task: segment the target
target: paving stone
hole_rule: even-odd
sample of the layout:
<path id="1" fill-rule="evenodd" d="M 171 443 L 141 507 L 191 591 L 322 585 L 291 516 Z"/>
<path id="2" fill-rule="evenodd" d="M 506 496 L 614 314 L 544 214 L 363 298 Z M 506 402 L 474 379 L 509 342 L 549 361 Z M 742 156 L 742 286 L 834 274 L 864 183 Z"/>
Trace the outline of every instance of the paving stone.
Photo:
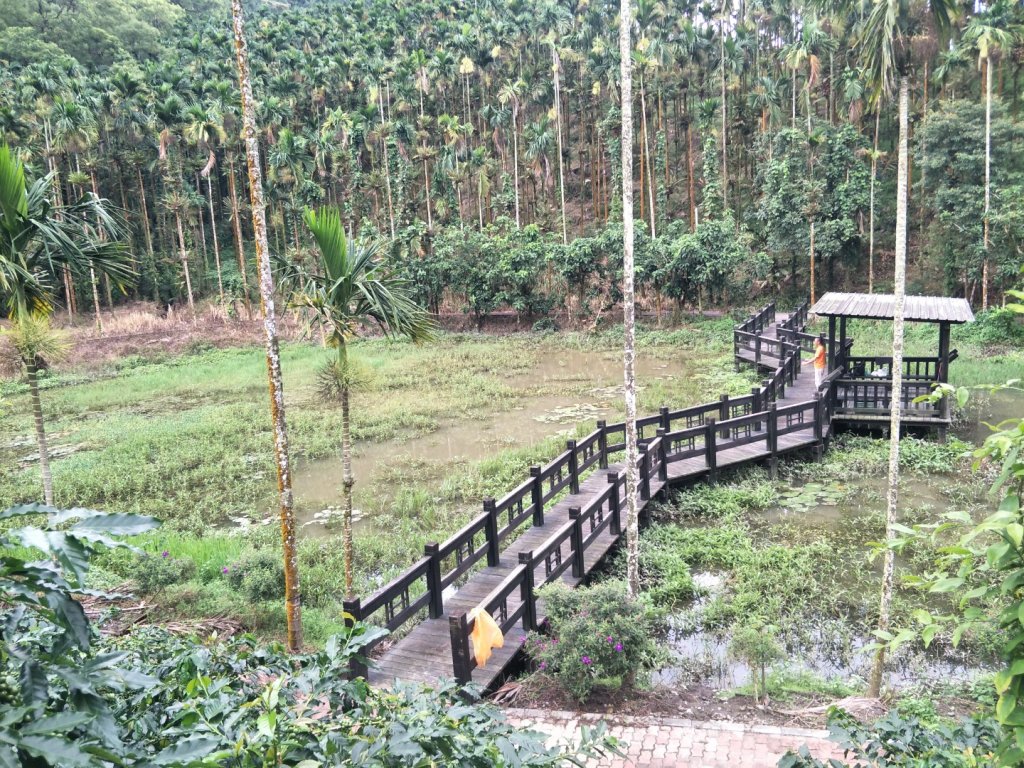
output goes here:
<path id="1" fill-rule="evenodd" d="M 581 725 L 591 726 L 600 721 L 605 722 L 608 733 L 621 741 L 625 757 L 609 756 L 589 762 L 587 768 L 656 768 L 677 766 L 681 768 L 773 768 L 785 753 L 805 745 L 819 759 L 842 758 L 842 750 L 828 739 L 827 731 L 752 725 L 732 722 L 704 722 L 671 718 L 590 715 L 567 712 L 509 709 L 506 714 L 515 725 L 538 731 L 548 736 L 548 744 L 573 742 L 579 739 Z"/>

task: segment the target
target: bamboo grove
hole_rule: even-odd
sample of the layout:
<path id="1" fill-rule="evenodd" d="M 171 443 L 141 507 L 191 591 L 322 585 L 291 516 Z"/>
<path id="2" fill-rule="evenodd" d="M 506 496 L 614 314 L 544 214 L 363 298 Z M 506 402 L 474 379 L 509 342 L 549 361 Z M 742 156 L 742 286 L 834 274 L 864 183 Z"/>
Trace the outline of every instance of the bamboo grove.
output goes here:
<path id="1" fill-rule="evenodd" d="M 270 243 L 279 261 L 302 262 L 311 244 L 302 222 L 305 209 L 329 203 L 342 209 L 346 230 L 386 241 L 392 264 L 412 281 L 425 304 L 486 314 L 508 306 L 532 318 L 562 308 L 589 314 L 615 304 L 621 258 L 618 3 L 581 0 L 479 0 L 472 2 L 345 0 L 331 3 L 258 4 L 251 9 L 250 43 L 269 210 Z M 841 286 L 885 291 L 892 281 L 896 124 L 894 104 L 876 87 L 868 41 L 878 8 L 899 0 L 858 3 L 841 0 L 733 0 L 721 4 L 641 0 L 633 8 L 633 52 L 638 291 L 651 304 L 697 305 L 748 297 L 762 289 L 804 294 Z M 228 9 L 214 4 L 174 14 L 158 44 L 136 49 L 126 37 L 77 59 L 48 45 L 45 56 L 0 23 L 0 134 L 37 177 L 52 173 L 55 199 L 69 201 L 91 194 L 112 201 L 128 224 L 138 280 L 125 296 L 101 278 L 88 285 L 60 275 L 67 312 L 87 314 L 135 297 L 186 307 L 208 298 L 247 308 L 255 295 L 239 110 Z M 1021 138 L 1022 8 L 1002 0 L 990 5 L 949 3 L 949 29 L 937 29 L 922 2 L 897 40 L 911 75 L 910 288 L 948 289 L 980 306 L 999 302 L 1024 258 L 1024 162 L 1012 145 Z M 67 7 L 72 15 L 98 0 Z"/>

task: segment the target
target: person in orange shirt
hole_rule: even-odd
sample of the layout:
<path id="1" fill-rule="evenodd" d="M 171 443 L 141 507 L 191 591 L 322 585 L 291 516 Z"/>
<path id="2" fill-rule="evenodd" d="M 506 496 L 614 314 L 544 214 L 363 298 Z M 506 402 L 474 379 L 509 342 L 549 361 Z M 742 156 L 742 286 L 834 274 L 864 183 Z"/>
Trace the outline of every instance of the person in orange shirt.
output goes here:
<path id="1" fill-rule="evenodd" d="M 826 374 L 827 362 L 826 348 L 823 337 L 819 336 L 814 343 L 814 353 L 813 362 L 816 388 L 820 388 Z"/>

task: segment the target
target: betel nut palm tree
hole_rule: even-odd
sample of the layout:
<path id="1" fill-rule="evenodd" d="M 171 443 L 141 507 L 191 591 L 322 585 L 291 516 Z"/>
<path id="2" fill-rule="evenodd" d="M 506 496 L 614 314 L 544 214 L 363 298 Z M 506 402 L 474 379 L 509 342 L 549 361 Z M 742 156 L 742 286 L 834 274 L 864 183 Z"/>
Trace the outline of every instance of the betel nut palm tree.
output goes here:
<path id="1" fill-rule="evenodd" d="M 902 375 L 906 278 L 908 203 L 908 175 L 909 81 L 913 66 L 913 38 L 928 33 L 928 20 L 941 33 L 947 32 L 957 8 L 955 0 L 874 0 L 859 36 L 858 47 L 873 90 L 875 105 L 879 109 L 881 97 L 891 94 L 898 79 L 899 126 L 894 274 L 894 296 L 892 382 L 886 528 L 886 541 L 894 539 L 898 502 Z M 895 554 L 891 546 L 885 550 L 877 630 L 880 634 L 888 631 L 894 583 Z M 868 685 L 868 695 L 875 698 L 880 694 L 886 648 L 882 644 L 877 650 Z"/>
<path id="2" fill-rule="evenodd" d="M 7 332 L 19 362 L 25 367 L 32 405 L 45 504 L 53 505 L 53 488 L 38 380 L 39 367 L 47 358 L 52 359 L 63 351 L 63 342 L 49 327 L 48 319 L 53 310 L 60 277 L 65 270 L 76 276 L 90 275 L 91 270 L 107 276 L 114 285 L 123 288 L 133 276 L 128 255 L 121 242 L 125 229 L 119 218 L 110 212 L 106 203 L 89 192 L 75 202 L 63 206 L 52 203 L 53 182 L 50 174 L 28 183 L 24 167 L 7 145 L 0 145 L 0 298 L 12 326 Z"/>
<path id="3" fill-rule="evenodd" d="M 352 472 L 350 402 L 351 390 L 357 378 L 349 353 L 349 344 L 363 325 L 374 324 L 388 337 L 403 337 L 418 343 L 432 339 L 435 325 L 426 312 L 412 299 L 404 281 L 393 275 L 384 265 L 377 242 L 349 238 L 344 230 L 340 211 L 334 207 L 317 211 L 306 210 L 305 221 L 315 240 L 321 255 L 321 271 L 300 274 L 296 301 L 313 310 L 316 320 L 326 332 L 327 344 L 337 350 L 337 357 L 322 369 L 320 379 L 322 394 L 340 403 L 342 414 L 341 448 L 343 499 L 343 541 L 346 597 L 353 597 L 352 489 L 355 481 Z"/>

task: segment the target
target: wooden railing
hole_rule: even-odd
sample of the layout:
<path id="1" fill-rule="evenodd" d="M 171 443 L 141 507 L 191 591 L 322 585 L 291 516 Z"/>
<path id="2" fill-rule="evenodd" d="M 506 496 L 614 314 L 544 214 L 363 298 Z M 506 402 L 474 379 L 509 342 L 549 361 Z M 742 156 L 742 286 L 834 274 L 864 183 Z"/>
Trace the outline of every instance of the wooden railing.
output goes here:
<path id="1" fill-rule="evenodd" d="M 625 424 L 599 421 L 595 430 L 581 439 L 568 441 L 565 450 L 545 465 L 531 467 L 529 477 L 500 499 L 484 499 L 482 512 L 444 542 L 428 544 L 420 560 L 367 599 L 345 601 L 346 621 L 373 621 L 394 632 L 424 612 L 432 619 L 445 615 L 444 593 L 486 560 L 487 566 L 498 566 L 503 546 L 528 526 L 545 526 L 545 510 L 561 493 L 578 494 L 581 480 L 589 472 L 607 468 L 625 449 Z M 745 344 L 748 337 L 781 361 L 770 377 L 745 396 L 722 395 L 718 401 L 676 410 L 663 406 L 657 414 L 638 419 L 638 496 L 646 500 L 667 481 L 670 464 L 703 456 L 709 476 L 715 477 L 718 455 L 723 451 L 763 441 L 769 455 L 778 451 L 778 437 L 817 424 L 820 432 L 828 426 L 824 419 L 835 410 L 826 401 L 834 381 L 814 400 L 778 408 L 774 406 L 801 371 L 800 346 L 785 341 L 760 337 L 760 333 L 775 321 L 775 305 L 770 303 L 734 330 L 734 344 Z M 481 604 L 505 632 L 521 621 L 526 630 L 537 628 L 534 589 L 560 578 L 569 568 L 578 579 L 583 577 L 585 552 L 606 531 L 617 538 L 622 532 L 621 516 L 625 474 L 610 471 L 607 488 L 581 505 L 569 507 L 569 520 L 557 528 L 539 548 L 519 554 L 520 562 Z M 456 679 L 467 682 L 475 664 L 467 646 L 474 621 L 464 613 L 448 617 Z M 785 323 L 795 333 L 800 333 L 807 316 L 804 304 Z M 365 675 L 365 668 L 353 666 L 352 673 Z"/>
<path id="2" fill-rule="evenodd" d="M 852 379 L 843 377 L 835 381 L 835 413 L 839 415 L 855 414 L 861 416 L 889 416 L 892 400 L 892 381 L 883 379 Z M 948 398 L 944 398 L 937 403 L 919 399 L 933 392 L 933 383 L 926 380 L 904 382 L 901 389 L 901 408 L 905 419 L 946 421 L 950 419 Z"/>
<path id="3" fill-rule="evenodd" d="M 851 378 L 883 378 L 891 375 L 893 357 L 875 356 L 849 356 L 846 360 L 846 366 Z M 903 379 L 933 382 L 937 381 L 942 361 L 941 357 L 903 357 Z M 958 358 L 958 350 L 953 350 L 949 355 L 949 363 Z"/>

